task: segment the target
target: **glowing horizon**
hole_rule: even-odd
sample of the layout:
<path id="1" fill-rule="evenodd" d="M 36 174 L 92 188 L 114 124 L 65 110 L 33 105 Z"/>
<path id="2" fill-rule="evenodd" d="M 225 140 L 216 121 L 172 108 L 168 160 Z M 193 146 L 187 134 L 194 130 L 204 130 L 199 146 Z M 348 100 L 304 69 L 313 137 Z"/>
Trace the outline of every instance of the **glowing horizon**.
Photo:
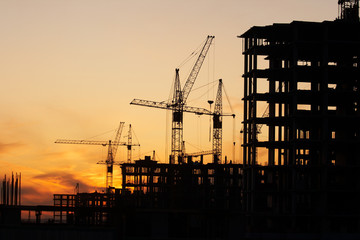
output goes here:
<path id="1" fill-rule="evenodd" d="M 111 0 L 106 3 L 92 0 L 84 1 L 34 0 L 30 2 L 4 0 L 0 4 L 1 55 L 0 62 L 1 66 L 0 77 L 2 82 L 0 108 L 1 115 L 0 126 L 0 178 L 12 172 L 22 172 L 23 204 L 52 204 L 52 193 L 73 193 L 76 183 L 80 183 L 80 191 L 92 191 L 103 188 L 105 184 L 105 166 L 95 164 L 106 158 L 107 148 L 103 147 L 53 144 L 56 139 L 85 139 L 116 128 L 120 121 L 131 124 L 141 145 L 133 154 L 133 158 L 143 158 L 155 151 L 159 162 L 168 162 L 165 142 L 170 143 L 170 134 L 165 133 L 171 117 L 166 111 L 150 108 L 128 105 L 133 98 L 160 101 L 168 99 L 176 67 L 200 45 L 207 35 L 215 35 L 215 44 L 210 51 L 193 88 L 196 88 L 222 78 L 236 116 L 236 152 L 234 161 L 240 163 L 240 134 L 242 115 L 242 75 L 243 71 L 242 40 L 236 37 L 252 26 L 297 20 L 312 21 L 334 20 L 337 16 L 337 0 L 274 1 L 262 0 L 256 2 L 244 0 L 209 1 L 205 0 L 173 2 L 162 0 L 147 1 L 141 0 L 126 2 Z M 187 152 L 212 149 L 209 139 L 209 117 L 185 114 L 184 133 Z M 232 118 L 224 118 L 223 158 L 232 159 Z M 191 93 L 187 102 L 192 106 L 208 108 L 207 99 L 214 98 L 215 91 L 205 88 L 208 92 Z M 191 65 L 190 61 L 185 67 L 180 69 L 180 77 L 183 85 Z M 122 187 L 118 167 L 114 176 L 115 187 Z M 117 155 L 120 162 L 126 159 L 126 150 L 120 147 Z M 98 136 L 97 140 L 108 140 L 113 138 L 112 134 Z M 229 106 L 224 98 L 224 112 L 230 112 Z"/>

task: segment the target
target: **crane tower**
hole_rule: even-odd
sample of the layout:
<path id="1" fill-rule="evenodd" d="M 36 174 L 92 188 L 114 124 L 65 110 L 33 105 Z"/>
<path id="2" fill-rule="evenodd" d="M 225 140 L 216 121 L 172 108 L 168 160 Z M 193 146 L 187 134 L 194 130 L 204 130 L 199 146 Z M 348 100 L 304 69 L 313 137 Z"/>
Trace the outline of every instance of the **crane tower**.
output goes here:
<path id="1" fill-rule="evenodd" d="M 128 152 L 128 162 L 132 161 L 131 160 L 131 150 L 132 146 L 140 146 L 140 144 L 133 144 L 132 142 L 131 129 L 131 125 L 129 125 L 128 142 L 121 142 L 120 140 L 122 132 L 124 126 L 124 122 L 120 122 L 120 124 L 117 130 L 114 140 L 105 141 L 87 140 L 77 140 L 59 139 L 55 141 L 55 143 L 66 144 L 78 144 L 95 145 L 108 146 L 108 151 L 106 160 L 99 161 L 98 164 L 106 164 L 106 188 L 110 188 L 113 187 L 113 165 L 119 165 L 120 163 L 114 161 L 117 152 L 118 146 L 127 146 Z"/>
<path id="2" fill-rule="evenodd" d="M 182 163 L 184 155 L 182 147 L 183 137 L 183 112 L 190 112 L 198 114 L 207 114 L 211 115 L 211 112 L 205 109 L 201 108 L 190 107 L 186 106 L 186 101 L 194 84 L 209 49 L 214 38 L 214 36 L 207 36 L 205 43 L 188 77 L 183 89 L 181 89 L 179 74 L 179 69 L 176 69 L 176 74 L 172 101 L 171 103 L 148 101 L 146 100 L 134 99 L 130 104 L 159 108 L 172 110 L 172 127 L 171 154 L 169 160 L 170 164 L 174 164 L 177 158 L 178 163 Z"/>
<path id="3" fill-rule="evenodd" d="M 216 163 L 220 163 L 222 155 L 222 116 L 223 112 L 222 105 L 222 79 L 219 79 L 219 84 L 215 102 L 215 106 L 213 116 L 213 143 L 212 141 L 213 149 L 213 162 Z"/>

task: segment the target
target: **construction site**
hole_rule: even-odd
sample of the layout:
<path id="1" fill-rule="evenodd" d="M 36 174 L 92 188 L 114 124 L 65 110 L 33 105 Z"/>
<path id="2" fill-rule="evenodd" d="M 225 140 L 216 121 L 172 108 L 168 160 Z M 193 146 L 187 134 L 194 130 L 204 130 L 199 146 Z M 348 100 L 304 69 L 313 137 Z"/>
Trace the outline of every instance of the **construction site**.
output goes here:
<path id="1" fill-rule="evenodd" d="M 295 21 L 288 23 L 252 27 L 237 37 L 242 45 L 244 63 L 242 71 L 243 92 L 238 95 L 242 97 L 243 111 L 241 119 L 242 161 L 238 163 L 223 154 L 223 118 L 235 118 L 235 113 L 223 113 L 223 81 L 219 78 L 215 101 L 209 101 L 210 109 L 188 106 L 187 100 L 215 36 L 208 35 L 183 86 L 180 82 L 179 69 L 175 69 L 175 79 L 170 102 L 160 102 L 138 99 L 134 99 L 130 104 L 172 111 L 171 152 L 167 163 L 157 161 L 155 155 L 133 160 L 131 153 L 132 148 L 140 145 L 133 141 L 131 124 L 127 134 L 127 141 L 120 141 L 125 122 L 120 122 L 114 140 L 104 141 L 74 140 L 59 139 L 54 143 L 101 145 L 108 147 L 107 159 L 98 163 L 106 165 L 106 191 L 89 193 L 53 194 L 53 205 L 42 205 L 30 206 L 21 204 L 21 175 L 17 174 L 4 178 L 1 190 L 0 217 L 0 239 L 217 239 L 360 239 L 360 152 L 357 148 L 360 144 L 360 39 L 359 0 L 338 0 L 339 14 L 335 21 L 312 22 Z M 211 150 L 190 153 L 186 152 L 183 131 L 183 113 L 211 116 Z M 113 185 L 113 170 L 116 166 L 121 170 L 122 187 L 117 189 Z M 115 161 L 118 146 L 125 146 L 128 151 L 126 160 L 119 162 Z M 35 216 L 35 221 L 27 221 L 26 214 Z M 211 155 L 211 162 L 204 162 L 204 155 Z"/>

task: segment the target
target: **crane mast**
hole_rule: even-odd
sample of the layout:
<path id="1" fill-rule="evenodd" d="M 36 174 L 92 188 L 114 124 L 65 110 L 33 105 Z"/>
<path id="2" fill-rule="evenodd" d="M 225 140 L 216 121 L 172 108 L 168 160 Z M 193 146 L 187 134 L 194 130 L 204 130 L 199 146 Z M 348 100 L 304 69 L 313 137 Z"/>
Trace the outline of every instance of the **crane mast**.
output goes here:
<path id="1" fill-rule="evenodd" d="M 128 152 L 127 153 L 128 163 L 131 163 L 132 155 L 132 134 L 131 123 L 129 126 L 128 135 L 127 150 Z"/>
<path id="2" fill-rule="evenodd" d="M 212 145 L 213 149 L 213 163 L 216 164 L 221 163 L 222 153 L 222 117 L 223 113 L 222 102 L 222 85 L 223 87 L 222 79 L 220 79 L 219 82 L 216 98 L 215 102 L 215 106 L 213 116 L 213 141 Z"/>
<path id="3" fill-rule="evenodd" d="M 118 147 L 117 143 L 112 145 L 111 140 L 109 140 L 108 150 L 108 154 L 107 158 L 105 162 L 106 166 L 106 188 L 114 186 L 113 185 L 113 169 L 114 161 Z M 120 141 L 120 139 L 124 125 L 124 122 L 120 122 L 120 124 L 117 130 L 114 143 L 116 143 Z"/>
<path id="4" fill-rule="evenodd" d="M 183 104 L 181 87 L 180 86 L 179 69 L 176 69 L 176 73 L 174 87 L 173 98 L 172 103 L 173 107 L 172 112 L 172 131 L 171 146 L 171 150 L 170 163 L 173 164 L 175 163 L 175 159 L 179 159 L 179 163 L 182 162 L 183 156 L 183 108 L 184 104 Z"/>

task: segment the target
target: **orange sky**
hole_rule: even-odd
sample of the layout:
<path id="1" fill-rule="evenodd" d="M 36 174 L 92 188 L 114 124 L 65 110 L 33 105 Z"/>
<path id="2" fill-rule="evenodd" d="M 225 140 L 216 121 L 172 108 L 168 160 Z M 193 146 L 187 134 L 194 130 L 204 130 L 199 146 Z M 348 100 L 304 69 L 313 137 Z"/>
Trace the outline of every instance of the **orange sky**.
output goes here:
<path id="1" fill-rule="evenodd" d="M 157 0 L 108 1 L 90 0 L 2 0 L 0 4 L 0 70 L 1 87 L 0 92 L 0 177 L 13 171 L 23 173 L 23 204 L 52 204 L 52 193 L 72 193 L 76 183 L 80 183 L 80 191 L 89 191 L 102 188 L 105 181 L 105 167 L 95 163 L 106 158 L 106 148 L 101 146 L 69 145 L 54 144 L 55 139 L 85 139 L 115 129 L 121 121 L 131 123 L 142 147 L 132 153 L 135 157 L 140 153 L 141 158 L 155 150 L 159 161 L 165 162 L 166 111 L 129 105 L 130 101 L 134 98 L 162 101 L 168 98 L 176 67 L 204 41 L 207 35 L 216 35 L 215 44 L 209 52 L 209 59 L 205 61 L 194 88 L 222 78 L 236 115 L 236 134 L 237 148 L 235 161 L 241 162 L 239 151 L 242 89 L 241 82 L 242 68 L 241 40 L 236 37 L 254 25 L 264 25 L 295 20 L 317 21 L 332 20 L 337 16 L 337 0 L 257 0 L 185 0 L 179 1 Z M 189 152 L 210 149 L 211 145 L 208 140 L 209 118 L 186 115 L 184 137 L 189 144 L 185 146 Z M 231 158 L 232 120 L 226 119 L 224 125 L 224 154 Z M 197 99 L 203 92 L 190 93 L 188 101 L 192 106 L 207 107 L 206 101 L 217 91 L 211 91 L 202 98 Z M 180 69 L 180 76 L 183 84 L 192 64 Z M 117 161 L 123 161 L 126 157 L 126 149 L 119 149 Z M 107 140 L 113 137 L 113 131 L 108 134 L 99 136 L 96 140 Z M 120 188 L 120 180 L 115 171 L 114 184 Z M 229 106 L 224 102 L 225 111 L 229 112 Z"/>

